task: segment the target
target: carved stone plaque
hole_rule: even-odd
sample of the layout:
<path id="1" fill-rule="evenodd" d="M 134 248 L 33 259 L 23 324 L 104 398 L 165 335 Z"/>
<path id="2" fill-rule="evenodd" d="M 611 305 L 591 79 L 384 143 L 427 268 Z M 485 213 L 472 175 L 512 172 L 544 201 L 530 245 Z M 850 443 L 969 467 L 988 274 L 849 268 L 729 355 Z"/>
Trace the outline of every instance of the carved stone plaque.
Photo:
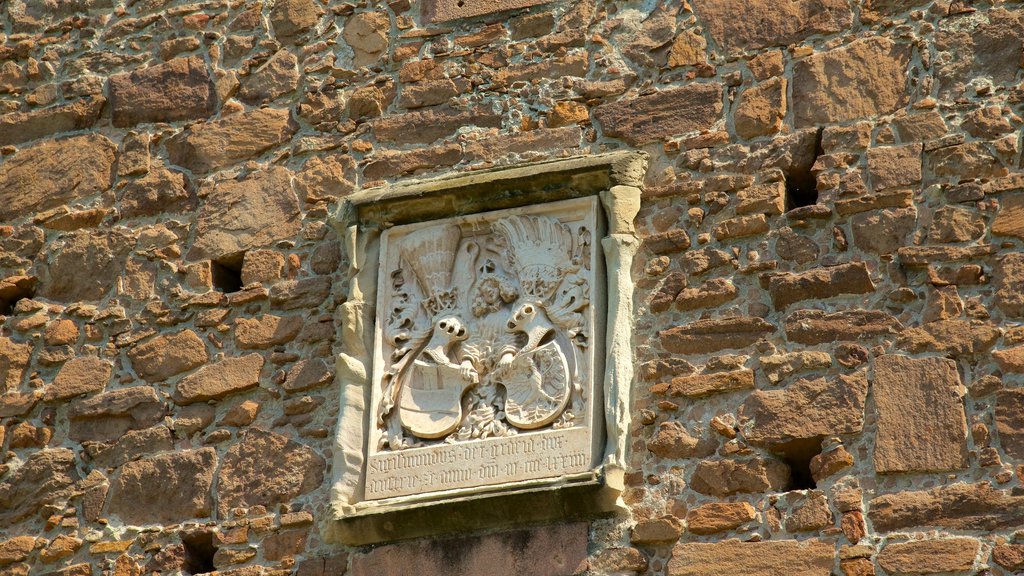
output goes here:
<path id="1" fill-rule="evenodd" d="M 592 197 L 394 227 L 382 233 L 372 394 L 373 423 L 368 454 L 365 498 L 369 500 L 554 477 L 589 471 L 600 458 L 594 424 L 595 390 L 595 319 L 604 306 L 602 260 L 594 238 L 600 239 L 598 198 Z"/>
<path id="2" fill-rule="evenodd" d="M 336 521 L 328 538 L 351 546 L 410 538 L 620 512 L 628 459 L 633 362 L 632 261 L 640 244 L 633 222 L 639 210 L 647 155 L 631 151 L 619 151 L 395 183 L 353 194 L 340 207 L 335 221 L 349 259 L 345 300 L 336 309 L 341 350 L 335 361 L 339 398 L 339 422 L 335 442 L 331 501 Z"/>

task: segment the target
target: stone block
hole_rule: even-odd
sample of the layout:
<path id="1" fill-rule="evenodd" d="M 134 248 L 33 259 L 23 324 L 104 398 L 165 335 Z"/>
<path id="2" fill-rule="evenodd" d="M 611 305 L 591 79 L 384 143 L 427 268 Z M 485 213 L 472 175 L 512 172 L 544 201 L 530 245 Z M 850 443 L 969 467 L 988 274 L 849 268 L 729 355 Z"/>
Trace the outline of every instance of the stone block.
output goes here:
<path id="1" fill-rule="evenodd" d="M 876 358 L 873 390 L 878 418 L 874 457 L 876 471 L 880 473 L 903 472 L 932 472 L 962 469 L 968 465 L 967 444 L 967 427 L 962 397 L 964 391 L 955 362 L 949 359 L 935 358 L 914 359 L 898 355 L 883 355 Z"/>

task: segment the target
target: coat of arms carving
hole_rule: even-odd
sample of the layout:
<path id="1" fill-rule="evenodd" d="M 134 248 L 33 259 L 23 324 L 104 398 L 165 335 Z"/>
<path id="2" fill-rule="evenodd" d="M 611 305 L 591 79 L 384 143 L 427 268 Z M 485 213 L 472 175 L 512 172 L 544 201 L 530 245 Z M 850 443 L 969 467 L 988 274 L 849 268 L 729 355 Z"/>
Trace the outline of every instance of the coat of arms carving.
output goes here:
<path id="1" fill-rule="evenodd" d="M 594 279 L 599 259 L 594 243 L 597 201 L 593 198 L 554 203 L 537 208 L 483 214 L 391 228 L 382 237 L 382 258 L 378 292 L 377 347 L 378 355 L 373 378 L 376 444 L 371 450 L 371 473 L 375 470 L 373 458 L 397 452 L 420 453 L 417 448 L 432 448 L 437 453 L 448 445 L 578 428 L 589 433 L 593 400 Z M 562 438 L 590 450 L 591 438 Z M 407 488 L 382 489 L 381 493 L 393 495 L 415 490 L 411 484 Z M 565 472 L 538 465 L 537 475 Z M 590 457 L 581 459 L 580 470 L 591 466 Z M 531 442 L 525 456 L 541 438 L 526 436 Z M 510 476 L 521 479 L 525 471 L 516 469 Z M 448 458 L 459 452 L 443 452 Z"/>

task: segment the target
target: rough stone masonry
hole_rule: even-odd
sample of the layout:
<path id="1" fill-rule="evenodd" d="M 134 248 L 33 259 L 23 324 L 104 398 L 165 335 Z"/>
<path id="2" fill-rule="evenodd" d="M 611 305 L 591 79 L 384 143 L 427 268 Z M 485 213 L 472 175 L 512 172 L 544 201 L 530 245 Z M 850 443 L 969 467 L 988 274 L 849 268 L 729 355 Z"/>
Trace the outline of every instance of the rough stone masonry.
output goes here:
<path id="1" fill-rule="evenodd" d="M 79 576 L 208 573 L 236 576 L 421 575 L 574 574 L 817 576 L 1024 573 L 1024 4 L 1016 0 L 468 0 L 6 0 L 0 14 L 0 576 Z M 332 359 L 343 350 L 335 311 L 346 293 L 347 254 L 327 218 L 352 191 L 403 179 L 625 148 L 643 149 L 651 158 L 637 227 L 644 242 L 634 268 L 637 359 L 625 516 L 350 549 L 325 542 L 338 399 Z"/>

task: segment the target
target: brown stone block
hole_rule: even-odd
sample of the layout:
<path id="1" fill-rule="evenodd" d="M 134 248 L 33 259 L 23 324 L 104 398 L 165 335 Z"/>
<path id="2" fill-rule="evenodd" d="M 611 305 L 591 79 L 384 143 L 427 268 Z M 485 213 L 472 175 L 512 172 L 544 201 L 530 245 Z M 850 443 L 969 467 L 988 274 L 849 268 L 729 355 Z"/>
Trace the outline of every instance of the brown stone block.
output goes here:
<path id="1" fill-rule="evenodd" d="M 744 348 L 756 342 L 766 335 L 775 331 L 776 327 L 760 318 L 750 317 L 726 317 L 728 318 L 700 320 L 689 324 L 663 330 L 657 334 L 666 350 L 679 354 L 703 354 L 728 349 Z"/>
<path id="2" fill-rule="evenodd" d="M 794 122 L 798 128 L 853 120 L 892 113 L 907 102 L 907 67 L 910 61 L 910 48 L 884 37 L 869 37 L 855 40 L 845 46 L 810 56 L 795 63 L 793 85 Z"/>
<path id="3" fill-rule="evenodd" d="M 688 132 L 708 129 L 721 117 L 723 109 L 722 95 L 724 87 L 718 83 L 694 83 L 683 87 L 667 89 L 656 93 L 603 105 L 595 109 L 594 116 L 602 126 L 606 136 L 619 137 L 631 144 L 636 145 L 664 139 Z"/>
<path id="4" fill-rule="evenodd" d="M 83 356 L 70 359 L 63 365 L 51 384 L 45 389 L 44 400 L 48 401 L 63 400 L 84 394 L 101 391 L 109 380 L 112 374 L 112 364 L 95 356 Z"/>
<path id="5" fill-rule="evenodd" d="M 751 504 L 744 502 L 713 502 L 702 505 L 688 513 L 686 519 L 689 532 L 701 535 L 713 534 L 733 530 L 757 519 L 757 512 Z"/>
<path id="6" fill-rule="evenodd" d="M 21 467 L 6 476 L 0 484 L 0 525 L 12 527 L 19 522 L 39 513 L 43 506 L 49 504 L 64 505 L 70 495 L 73 484 L 79 477 L 76 469 L 73 451 L 64 448 L 38 450 L 29 456 Z"/>
<path id="7" fill-rule="evenodd" d="M 0 146 L 18 144 L 53 134 L 89 128 L 97 121 L 107 99 L 100 96 L 94 96 L 66 104 L 25 112 L 14 112 L 0 116 Z"/>
<path id="8" fill-rule="evenodd" d="M 40 211 L 68 204 L 75 200 L 105 191 L 110 187 L 113 179 L 116 147 L 108 138 L 99 134 L 89 134 L 54 140 L 42 141 L 25 148 L 6 158 L 0 166 L 0 220 L 9 221 Z"/>
<path id="9" fill-rule="evenodd" d="M 699 20 L 707 29 L 718 44 L 730 51 L 751 50 L 773 46 L 785 46 L 797 43 L 812 35 L 836 33 L 849 28 L 853 20 L 853 14 L 849 5 L 838 0 L 803 0 L 796 2 L 784 0 L 695 0 L 693 4 Z"/>
<path id="10" fill-rule="evenodd" d="M 749 390 L 754 388 L 754 374 L 752 370 L 744 369 L 735 371 L 708 373 L 686 376 L 675 377 L 667 383 L 659 383 L 651 387 L 651 393 L 662 394 L 672 397 L 678 397 L 697 398 L 720 393 L 724 393 L 742 390 Z"/>
<path id="11" fill-rule="evenodd" d="M 898 333 L 903 327 L 897 319 L 886 312 L 871 310 L 849 310 L 830 314 L 824 311 L 807 309 L 795 311 L 786 318 L 785 323 L 786 336 L 789 341 L 804 344 L 812 345 L 840 341 L 858 341 L 879 336 Z"/>
<path id="12" fill-rule="evenodd" d="M 195 239 L 187 257 L 194 260 L 208 258 L 214 260 L 237 259 L 247 250 L 268 246 L 279 240 L 290 238 L 298 232 L 301 227 L 298 199 L 291 187 L 291 172 L 284 167 L 274 167 L 268 170 L 255 172 L 241 180 L 227 180 L 217 182 L 200 209 L 195 230 Z"/>
<path id="13" fill-rule="evenodd" d="M 180 58 L 128 73 L 111 76 L 109 82 L 112 123 L 118 127 L 129 127 L 140 123 L 194 120 L 211 116 L 216 110 L 216 94 L 205 62 L 198 55 L 186 58 Z"/>
<path id="14" fill-rule="evenodd" d="M 1024 253 L 1011 252 L 1000 259 L 994 273 L 996 281 L 996 306 L 1008 316 L 1014 318 L 1024 318 Z"/>
<path id="15" fill-rule="evenodd" d="M 741 425 L 746 430 L 745 437 L 752 444 L 776 451 L 785 451 L 788 445 L 796 444 L 819 443 L 821 437 L 842 434 L 853 434 L 861 431 L 864 423 L 864 409 L 869 385 L 864 372 L 850 375 L 840 375 L 833 379 L 801 379 L 781 390 L 758 390 L 752 393 L 740 408 L 738 414 Z"/>
<path id="16" fill-rule="evenodd" d="M 154 456 L 125 464 L 111 486 L 109 512 L 128 524 L 140 525 L 156 523 L 174 523 L 189 519 L 211 516 L 213 502 L 211 492 L 214 471 L 217 465 L 216 451 L 211 448 L 198 449 Z M 159 495 L 154 494 L 154 490 L 159 490 Z"/>
<path id="17" fill-rule="evenodd" d="M 128 356 L 136 373 L 149 382 L 159 382 L 176 375 L 196 368 L 206 363 L 209 359 L 204 342 L 190 329 L 167 335 L 160 335 L 128 350 Z"/>
<path id="18" fill-rule="evenodd" d="M 264 152 L 289 140 L 297 128 L 287 109 L 262 108 L 229 115 L 218 120 L 194 124 L 184 131 L 168 139 L 166 144 L 169 157 L 172 162 L 196 172 L 212 172 L 239 162 L 257 157 Z"/>
<path id="19" fill-rule="evenodd" d="M 782 310 L 794 303 L 810 299 L 823 299 L 848 294 L 866 294 L 875 290 L 866 266 L 864 262 L 853 262 L 847 264 L 815 269 L 801 273 L 789 273 L 772 276 L 769 281 L 769 291 L 775 309 Z"/>
<path id="20" fill-rule="evenodd" d="M 964 572 L 972 569 L 981 543 L 972 538 L 948 538 L 944 539 L 914 541 L 903 543 L 895 543 L 885 546 L 878 555 L 876 559 L 879 565 L 889 574 L 893 576 L 958 572 Z"/>
<path id="21" fill-rule="evenodd" d="M 782 491 L 786 489 L 790 479 L 790 469 L 786 464 L 774 459 L 753 458 L 748 460 L 714 459 L 705 459 L 699 462 L 690 480 L 691 488 L 700 493 L 718 497 L 724 497 L 739 493 L 758 493 Z"/>
<path id="22" fill-rule="evenodd" d="M 269 507 L 276 504 L 287 503 L 296 497 L 320 487 L 323 481 L 326 464 L 323 458 L 311 449 L 281 435 L 256 428 L 251 428 L 244 433 L 240 442 L 232 445 L 224 457 L 218 476 L 218 513 L 225 516 L 231 508 L 259 505 Z"/>
<path id="23" fill-rule="evenodd" d="M 784 540 L 761 542 L 746 542 L 733 539 L 714 543 L 679 543 L 673 548 L 672 557 L 668 564 L 666 575 L 671 576 L 706 576 L 712 574 L 720 576 L 830 576 L 835 559 L 835 545 L 831 542 L 820 540 L 811 540 L 800 542 L 793 540 Z"/>
<path id="24" fill-rule="evenodd" d="M 260 372 L 264 364 L 264 358 L 259 354 L 253 353 L 245 356 L 228 358 L 206 366 L 178 382 L 173 397 L 175 404 L 184 405 L 207 400 L 219 399 L 231 394 L 253 388 L 259 384 Z"/>
<path id="25" fill-rule="evenodd" d="M 967 452 L 967 429 L 962 397 L 964 391 L 955 361 L 939 358 L 914 359 L 897 355 L 884 355 L 876 358 L 873 391 L 878 417 L 878 430 L 876 435 L 874 458 L 876 471 L 880 473 L 899 472 L 930 472 L 962 469 L 968 465 Z"/>
<path id="26" fill-rule="evenodd" d="M 374 121 L 371 126 L 378 140 L 398 144 L 427 144 L 451 135 L 463 126 L 476 126 L 490 128 L 500 128 L 502 123 L 502 115 L 489 106 L 479 105 L 466 109 L 456 109 L 447 106 L 414 111 L 398 115 L 386 116 Z"/>
<path id="27" fill-rule="evenodd" d="M 910 490 L 876 497 L 869 502 L 868 514 L 875 530 L 883 532 L 930 526 L 961 530 L 975 530 L 988 531 L 1019 527 L 1024 521 L 1024 496 L 1012 496 L 1006 492 L 995 489 L 987 482 L 968 484 L 962 482 L 926 490 Z"/>
<path id="28" fill-rule="evenodd" d="M 996 393 L 996 404 L 995 413 L 999 442 L 1007 456 L 1017 460 L 1024 461 L 1024 388 L 1003 389 Z"/>

